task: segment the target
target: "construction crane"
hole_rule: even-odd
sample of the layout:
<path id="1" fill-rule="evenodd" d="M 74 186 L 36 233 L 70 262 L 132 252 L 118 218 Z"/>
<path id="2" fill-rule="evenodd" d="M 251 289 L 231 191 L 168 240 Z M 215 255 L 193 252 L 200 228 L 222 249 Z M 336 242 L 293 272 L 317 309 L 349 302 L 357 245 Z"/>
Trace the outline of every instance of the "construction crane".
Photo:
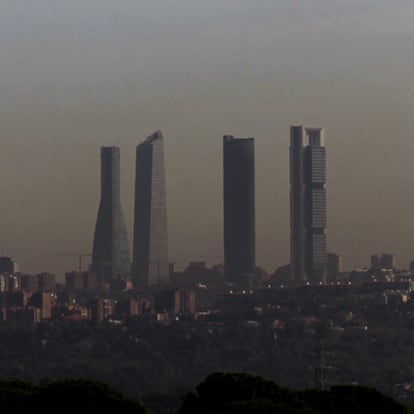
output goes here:
<path id="1" fill-rule="evenodd" d="M 74 256 L 78 257 L 78 271 L 81 272 L 82 272 L 83 268 L 83 258 L 92 256 L 92 254 L 90 253 L 75 253 L 65 252 L 63 253 L 52 253 L 52 255 L 59 256 Z"/>
<path id="2" fill-rule="evenodd" d="M 79 268 L 79 272 L 82 272 L 82 263 L 83 257 L 90 257 L 93 255 L 90 253 L 78 253 Z"/>

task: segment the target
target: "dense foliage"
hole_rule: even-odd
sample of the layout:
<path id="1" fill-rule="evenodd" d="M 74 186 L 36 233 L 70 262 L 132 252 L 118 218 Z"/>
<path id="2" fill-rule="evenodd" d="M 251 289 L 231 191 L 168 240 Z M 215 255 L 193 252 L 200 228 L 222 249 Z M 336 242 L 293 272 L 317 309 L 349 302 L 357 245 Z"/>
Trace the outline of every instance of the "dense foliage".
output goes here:
<path id="1" fill-rule="evenodd" d="M 372 388 L 359 386 L 335 386 L 328 390 L 313 389 L 302 391 L 294 391 L 277 385 L 273 382 L 260 376 L 242 372 L 212 373 L 195 388 L 195 392 L 189 392 L 178 407 L 160 398 L 158 407 L 149 405 L 145 406 L 133 399 L 125 396 L 102 382 L 80 378 L 66 378 L 37 385 L 21 379 L 9 379 L 0 381 L 0 412 L 18 412 L 26 410 L 49 412 L 77 412 L 114 411 L 118 410 L 124 414 L 146 414 L 165 413 L 188 414 L 330 414 L 366 413 L 385 414 L 413 414 L 410 410 L 403 405 Z M 158 401 L 154 396 L 153 404 Z"/>
<path id="2" fill-rule="evenodd" d="M 355 386 L 336 386 L 328 390 L 322 390 L 292 391 L 278 386 L 274 383 L 260 376 L 243 373 L 214 373 L 209 376 L 200 384 L 196 388 L 195 393 L 189 393 L 183 402 L 178 414 L 275 414 L 279 413 L 290 414 L 354 414 L 365 413 L 388 414 L 405 414 L 410 412 L 405 406 L 369 387 Z"/>
<path id="3" fill-rule="evenodd" d="M 119 410 L 126 414 L 144 414 L 145 410 L 139 402 L 127 397 L 112 389 L 106 384 L 96 381 L 84 379 L 66 379 L 56 380 L 46 384 L 38 385 L 22 380 L 15 379 L 0 381 L 0 412 L 13 412 L 23 410 L 41 410 L 41 412 L 57 412 L 55 411 L 71 412 L 99 410 Z"/>

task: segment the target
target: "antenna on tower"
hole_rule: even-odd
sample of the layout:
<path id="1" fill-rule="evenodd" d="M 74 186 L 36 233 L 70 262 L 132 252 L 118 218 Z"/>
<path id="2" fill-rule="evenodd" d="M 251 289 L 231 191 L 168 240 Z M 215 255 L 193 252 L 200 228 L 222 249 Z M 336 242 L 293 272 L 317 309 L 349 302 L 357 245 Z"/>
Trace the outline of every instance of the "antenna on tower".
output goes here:
<path id="1" fill-rule="evenodd" d="M 92 256 L 92 254 L 90 253 L 76 253 L 68 252 L 64 252 L 62 253 L 50 253 L 47 255 L 60 256 L 74 256 L 78 258 L 78 271 L 81 272 L 83 271 L 83 258 Z"/>

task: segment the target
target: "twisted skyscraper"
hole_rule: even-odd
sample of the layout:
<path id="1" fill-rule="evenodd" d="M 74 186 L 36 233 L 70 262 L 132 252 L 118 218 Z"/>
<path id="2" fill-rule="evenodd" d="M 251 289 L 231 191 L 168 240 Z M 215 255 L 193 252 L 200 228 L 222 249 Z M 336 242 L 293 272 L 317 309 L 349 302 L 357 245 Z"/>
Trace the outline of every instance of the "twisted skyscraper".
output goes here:
<path id="1" fill-rule="evenodd" d="M 316 127 L 290 126 L 290 216 L 291 238 L 291 270 L 293 280 L 298 284 L 305 282 L 316 283 L 325 281 L 327 269 L 327 237 L 326 233 L 327 223 L 326 194 L 326 154 L 323 129 Z"/>
<path id="2" fill-rule="evenodd" d="M 101 147 L 101 195 L 94 235 L 92 257 L 91 270 L 96 273 L 97 277 L 100 282 L 109 282 L 113 277 L 129 275 L 130 269 L 130 262 L 128 241 L 123 212 L 121 207 L 120 196 L 120 149 L 117 147 Z"/>
<path id="3" fill-rule="evenodd" d="M 166 191 L 164 157 L 164 140 L 161 132 L 157 131 L 136 147 L 135 207 L 134 212 L 133 253 L 132 276 L 135 287 L 141 290 L 160 283 L 167 283 L 169 279 L 167 223 Z"/>

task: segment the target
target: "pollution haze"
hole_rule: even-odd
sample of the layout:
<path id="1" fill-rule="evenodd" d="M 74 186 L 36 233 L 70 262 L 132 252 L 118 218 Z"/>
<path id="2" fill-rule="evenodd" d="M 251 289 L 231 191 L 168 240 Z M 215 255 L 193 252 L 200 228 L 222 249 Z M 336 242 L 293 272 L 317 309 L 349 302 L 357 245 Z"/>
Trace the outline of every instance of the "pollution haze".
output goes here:
<path id="1" fill-rule="evenodd" d="M 414 3 L 410 0 L 224 0 L 212 2 L 195 0 L 78 0 L 66 1 L 38 0 L 2 1 L 0 5 L 0 154 L 1 234 L 0 255 L 13 257 L 25 273 L 54 272 L 60 280 L 66 271 L 78 269 L 78 254 L 90 254 L 100 194 L 100 146 L 119 145 L 121 153 L 121 197 L 129 238 L 132 244 L 135 146 L 159 128 L 165 137 L 165 153 L 170 260 L 180 266 L 197 259 L 215 263 L 223 261 L 222 136 L 255 137 L 257 263 L 269 272 L 289 262 L 289 126 L 299 124 L 320 126 L 325 129 L 327 160 L 328 251 L 342 255 L 345 270 L 366 266 L 372 253 L 393 252 L 398 267 L 407 268 L 409 260 L 414 260 L 414 217 L 413 213 L 414 149 Z"/>

